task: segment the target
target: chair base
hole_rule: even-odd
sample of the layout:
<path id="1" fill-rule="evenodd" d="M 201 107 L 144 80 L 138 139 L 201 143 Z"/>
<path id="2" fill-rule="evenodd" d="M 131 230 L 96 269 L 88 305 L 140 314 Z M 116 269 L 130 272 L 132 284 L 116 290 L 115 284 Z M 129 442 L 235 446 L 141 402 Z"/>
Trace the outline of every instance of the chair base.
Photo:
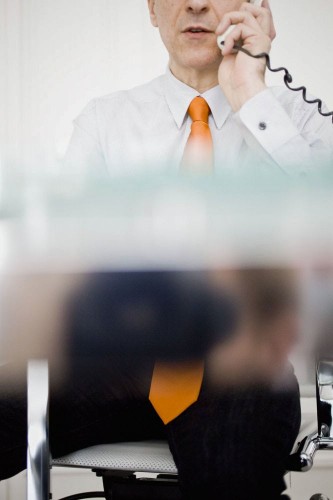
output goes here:
<path id="1" fill-rule="evenodd" d="M 95 470 L 96 476 L 102 476 L 106 500 L 181 500 L 182 496 L 180 490 L 177 479 L 175 477 L 164 474 L 160 474 L 155 478 L 138 478 L 133 474 L 123 475 L 119 476 L 109 471 L 101 471 Z"/>
<path id="2" fill-rule="evenodd" d="M 59 500 L 79 500 L 88 499 L 103 498 L 105 499 L 106 497 L 104 492 L 88 492 L 84 493 L 76 494 L 64 497 L 61 499 Z M 52 500 L 52 498 L 50 495 L 50 499 Z"/>

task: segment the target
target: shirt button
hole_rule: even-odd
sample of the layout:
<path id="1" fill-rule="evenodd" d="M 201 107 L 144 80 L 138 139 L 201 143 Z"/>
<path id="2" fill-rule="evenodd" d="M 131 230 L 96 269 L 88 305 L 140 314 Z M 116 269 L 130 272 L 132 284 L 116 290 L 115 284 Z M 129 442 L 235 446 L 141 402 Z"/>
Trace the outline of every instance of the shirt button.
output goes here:
<path id="1" fill-rule="evenodd" d="M 260 122 L 259 125 L 259 129 L 262 130 L 266 130 L 267 126 L 268 125 L 264 122 Z"/>

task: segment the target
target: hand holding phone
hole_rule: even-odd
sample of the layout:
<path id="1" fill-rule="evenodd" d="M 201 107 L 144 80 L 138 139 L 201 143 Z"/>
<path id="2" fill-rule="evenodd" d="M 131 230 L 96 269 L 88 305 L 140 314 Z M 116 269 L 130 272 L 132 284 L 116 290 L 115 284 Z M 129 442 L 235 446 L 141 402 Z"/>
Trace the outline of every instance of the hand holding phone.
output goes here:
<path id="1" fill-rule="evenodd" d="M 220 49 L 222 49 L 223 48 L 226 37 L 234 30 L 235 26 L 236 25 L 231 25 L 223 34 L 217 37 L 217 44 Z M 249 4 L 250 3 L 261 8 L 263 0 L 250 0 Z"/>
<path id="2" fill-rule="evenodd" d="M 253 0 L 249 3 L 244 3 L 239 11 L 232 11 L 225 14 L 216 30 L 216 34 L 221 36 L 218 39 L 218 45 L 224 55 L 218 71 L 218 77 L 219 83 L 234 111 L 238 111 L 247 100 L 266 88 L 265 77 L 266 63 L 265 59 L 253 59 L 237 50 L 236 45 L 240 39 L 244 47 L 250 54 L 270 53 L 271 41 L 275 35 L 274 24 L 267 0 Z"/>
<path id="3" fill-rule="evenodd" d="M 264 76 L 266 67 L 274 73 L 284 71 L 284 82 L 288 89 L 297 92 L 302 92 L 304 101 L 310 104 L 317 104 L 319 114 L 325 117 L 331 117 L 333 122 L 333 111 L 327 111 L 322 109 L 323 102 L 318 98 L 309 100 L 307 96 L 307 90 L 305 86 L 295 87 L 291 86 L 293 79 L 286 67 L 275 68 L 271 66 L 269 54 L 270 42 L 274 39 L 276 34 L 268 0 L 250 0 L 249 3 L 256 7 L 266 7 L 260 11 L 265 11 L 262 16 L 258 15 L 245 4 L 240 11 L 251 10 L 258 23 L 257 29 L 252 33 L 250 27 L 255 28 L 254 23 L 249 19 L 234 12 L 229 14 L 229 27 L 224 26 L 226 19 L 222 20 L 216 31 L 221 33 L 217 38 L 217 46 L 223 51 L 223 56 L 230 55 L 235 57 L 224 57 L 218 71 L 219 82 L 234 111 L 238 111 L 244 102 L 265 88 Z M 244 59 L 244 53 L 253 63 L 260 60 L 264 63 L 261 67 L 257 64 L 256 71 L 249 67 L 250 62 Z M 262 35 L 259 43 L 251 43 L 251 37 L 256 31 Z M 225 42 L 229 36 L 237 27 L 238 23 L 242 24 L 235 35 L 229 38 L 225 49 Z M 247 47 L 235 45 L 235 41 L 247 39 Z M 239 53 L 242 59 L 234 56 Z M 258 78 L 252 78 L 256 74 Z M 235 62 L 239 60 L 240 64 Z"/>

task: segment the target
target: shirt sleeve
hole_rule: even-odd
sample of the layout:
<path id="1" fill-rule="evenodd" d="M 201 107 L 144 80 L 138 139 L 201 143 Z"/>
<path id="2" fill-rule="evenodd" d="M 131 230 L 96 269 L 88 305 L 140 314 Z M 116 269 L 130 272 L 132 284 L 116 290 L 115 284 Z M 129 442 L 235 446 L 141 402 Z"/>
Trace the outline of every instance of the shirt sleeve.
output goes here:
<path id="1" fill-rule="evenodd" d="M 74 129 L 64 159 L 63 164 L 66 174 L 85 176 L 94 176 L 105 175 L 107 168 L 99 137 L 98 123 L 96 109 L 96 100 L 92 100 L 84 109 L 78 117 L 73 122 Z"/>
<path id="2" fill-rule="evenodd" d="M 331 118 L 321 116 L 318 112 L 317 105 L 304 103 L 301 93 L 294 95 L 292 91 L 284 92 L 279 96 L 274 94 L 273 89 L 265 89 L 244 104 L 236 115 L 236 119 L 244 130 L 244 138 L 250 148 L 258 153 L 258 149 L 263 149 L 262 153 L 271 161 L 287 173 L 296 173 L 295 167 L 299 173 L 304 173 L 330 163 L 333 159 L 333 127 Z"/>

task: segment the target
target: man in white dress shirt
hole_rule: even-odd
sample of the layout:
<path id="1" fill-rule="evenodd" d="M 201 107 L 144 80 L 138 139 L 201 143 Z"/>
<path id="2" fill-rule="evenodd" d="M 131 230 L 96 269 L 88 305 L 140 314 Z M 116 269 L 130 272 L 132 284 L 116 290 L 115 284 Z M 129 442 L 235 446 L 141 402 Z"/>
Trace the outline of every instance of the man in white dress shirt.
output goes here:
<path id="1" fill-rule="evenodd" d="M 79 175 L 86 173 L 116 176 L 150 170 L 157 173 L 178 170 L 190 130 L 191 120 L 187 111 L 192 98 L 199 95 L 205 98 L 210 107 L 209 126 L 212 133 L 216 175 L 228 168 L 235 170 L 255 163 L 257 167 L 272 172 L 298 173 L 318 166 L 332 157 L 333 143 L 331 121 L 319 115 L 316 105 L 305 104 L 300 93 L 295 93 L 283 87 L 267 88 L 265 81 L 265 59 L 254 59 L 242 53 L 231 54 L 232 45 L 240 36 L 244 41 L 243 47 L 253 54 L 270 51 L 271 41 L 275 35 L 271 12 L 266 1 L 261 8 L 239 0 L 152 1 L 148 2 L 152 24 L 157 26 L 170 57 L 167 73 L 146 84 L 130 90 L 118 92 L 93 100 L 74 122 L 74 132 L 66 157 L 68 167 L 79 170 Z M 224 59 L 216 43 L 217 34 L 221 33 L 232 23 L 238 26 L 226 40 Z"/>
<path id="2" fill-rule="evenodd" d="M 240 0 L 148 0 L 151 23 L 158 29 L 169 54 L 169 66 L 165 74 L 144 85 L 129 90 L 117 92 L 91 101 L 74 123 L 74 131 L 66 156 L 68 169 L 78 170 L 78 176 L 86 174 L 116 176 L 131 175 L 147 171 L 153 173 L 178 172 L 191 128 L 191 119 L 188 113 L 189 104 L 197 96 L 203 96 L 210 108 L 209 125 L 213 139 L 214 176 L 224 171 L 241 172 L 248 167 L 254 167 L 257 172 L 288 175 L 297 175 L 319 167 L 332 157 L 333 139 L 331 121 L 319 115 L 316 107 L 305 104 L 301 95 L 283 88 L 268 88 L 265 82 L 265 59 L 254 59 L 241 52 L 234 54 L 231 49 L 239 39 L 251 54 L 269 53 L 275 32 L 272 16 L 267 0 L 259 7 Z M 189 498 L 223 498 L 243 499 L 281 498 L 285 460 L 296 437 L 299 423 L 299 406 L 296 385 L 288 394 L 243 389 L 211 400 L 203 389 L 198 402 L 167 426 L 167 435 L 180 475 L 182 485 Z M 223 56 L 216 43 L 217 35 L 222 34 L 232 23 L 237 26 L 226 39 Z M 274 447 L 269 446 L 270 432 L 280 442 Z"/>
<path id="3" fill-rule="evenodd" d="M 301 96 L 283 89 L 268 89 L 265 83 L 265 59 L 252 59 L 243 53 L 232 53 L 232 48 L 237 39 L 242 39 L 244 48 L 253 54 L 269 52 L 275 33 L 271 12 L 267 0 L 259 7 L 240 0 L 148 0 L 151 21 L 159 30 L 170 57 L 168 72 L 145 85 L 93 100 L 74 122 L 74 131 L 67 153 L 65 163 L 68 169 L 83 175 L 121 176 L 149 170 L 153 173 L 178 171 L 191 126 L 187 108 L 194 97 L 203 96 L 210 108 L 209 124 L 213 141 L 215 175 L 227 168 L 237 170 L 255 163 L 256 167 L 272 173 L 299 174 L 328 160 L 332 152 L 332 124 L 318 114 L 316 107 L 305 104 Z M 211 394 L 205 380 L 198 401 L 164 428 L 146 398 L 136 406 L 138 391 L 132 369 L 114 363 L 114 378 L 95 383 L 94 374 L 76 378 L 73 386 L 51 401 L 51 448 L 55 457 L 79 448 L 113 440 L 146 438 L 166 435 L 178 468 L 184 498 L 250 500 L 283 498 L 285 463 L 298 432 L 300 414 L 297 384 L 293 376 L 288 391 L 282 392 L 268 386 L 226 390 L 220 394 Z M 7 477 L 21 470 L 25 463 L 25 430 L 22 424 L 25 408 L 17 398 L 10 416 L 13 428 L 21 426 L 13 443 L 11 432 L 7 430 L 0 447 L 0 477 Z M 216 42 L 217 35 L 223 33 L 231 23 L 237 27 L 226 39 L 223 58 Z M 129 400 L 119 406 L 121 389 L 128 382 Z M 145 374 L 147 399 L 153 364 L 152 360 Z M 117 388 L 119 376 L 124 377 Z"/>

